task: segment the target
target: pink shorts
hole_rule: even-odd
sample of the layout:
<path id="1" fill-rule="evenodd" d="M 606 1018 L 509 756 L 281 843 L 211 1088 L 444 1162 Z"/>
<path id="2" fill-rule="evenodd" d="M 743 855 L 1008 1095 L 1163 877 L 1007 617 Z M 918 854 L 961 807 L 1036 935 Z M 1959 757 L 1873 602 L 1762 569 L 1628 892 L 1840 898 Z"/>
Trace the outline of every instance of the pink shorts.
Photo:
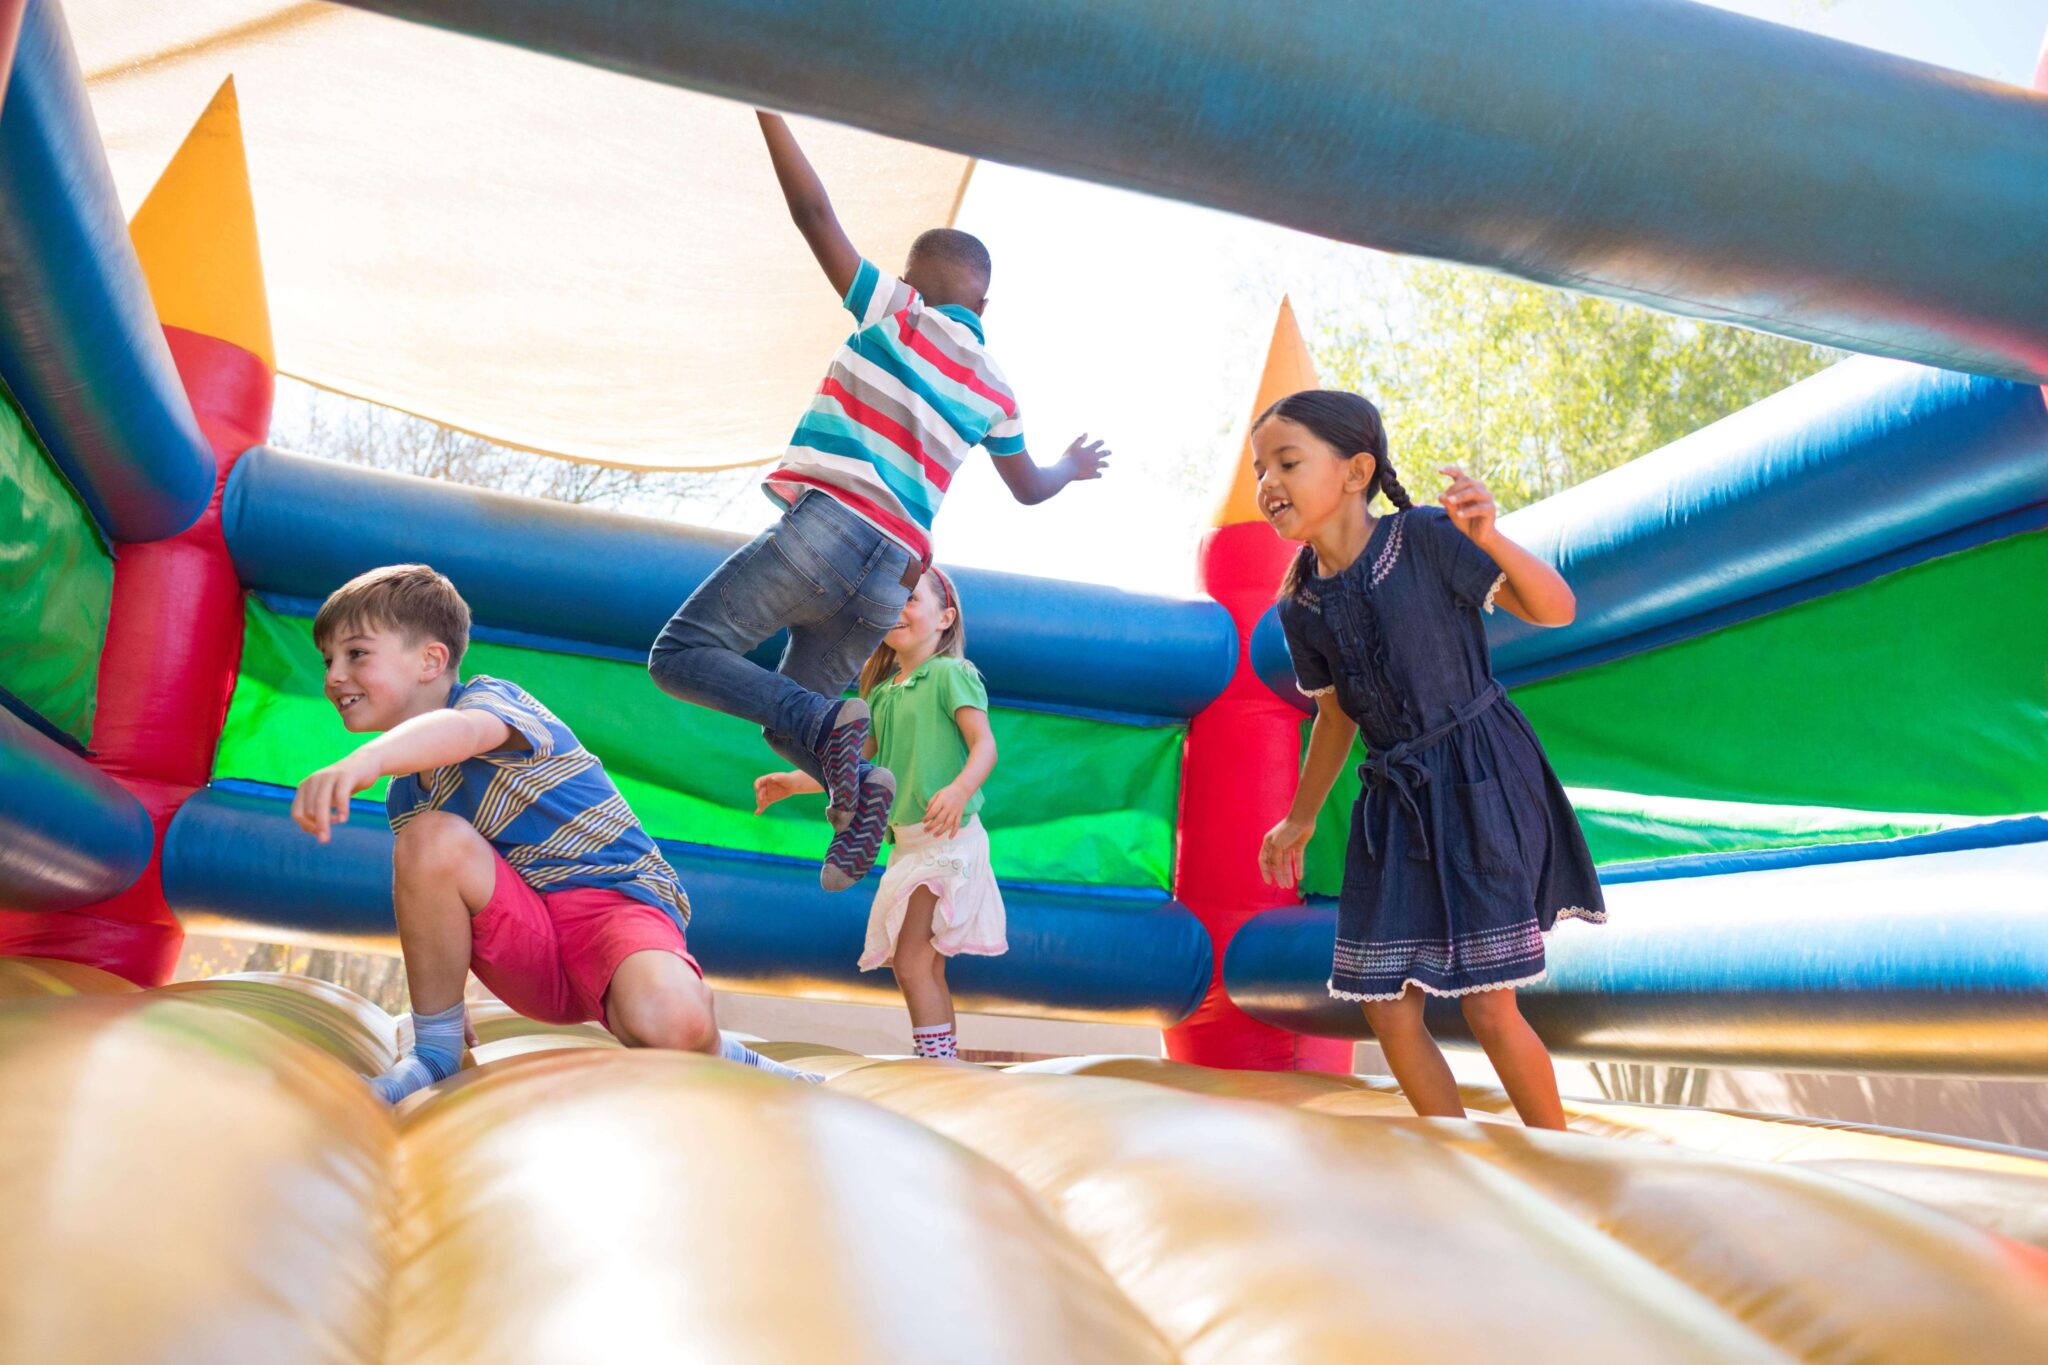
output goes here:
<path id="1" fill-rule="evenodd" d="M 533 890 L 495 850 L 496 876 L 491 902 L 472 919 L 472 970 L 510 1008 L 541 1023 L 566 1024 L 594 1021 L 607 1025 L 603 1001 L 616 968 L 632 953 L 651 950 L 674 953 L 702 978 L 702 969 L 688 951 L 683 933 L 667 913 L 622 892 L 607 888 L 571 888 L 544 894 Z"/>

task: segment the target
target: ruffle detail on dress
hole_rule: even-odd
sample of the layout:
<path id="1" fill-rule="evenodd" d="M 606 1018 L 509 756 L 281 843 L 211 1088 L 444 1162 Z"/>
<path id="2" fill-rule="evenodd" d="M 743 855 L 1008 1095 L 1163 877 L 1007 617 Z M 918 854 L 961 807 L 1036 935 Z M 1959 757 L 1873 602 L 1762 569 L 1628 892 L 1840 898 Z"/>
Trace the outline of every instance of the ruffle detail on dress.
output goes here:
<path id="1" fill-rule="evenodd" d="M 1333 982 L 1326 982 L 1326 990 L 1331 997 L 1346 1001 L 1369 1002 L 1384 1002 L 1398 1000 L 1404 995 L 1407 987 L 1413 985 L 1427 994 L 1439 998 L 1455 998 L 1490 991 L 1514 988 L 1542 981 L 1547 974 L 1547 968 L 1529 976 L 1516 979 L 1457 988 L 1441 988 L 1412 977 L 1404 979 L 1400 990 L 1383 994 L 1345 992 L 1336 988 Z"/>
<path id="2" fill-rule="evenodd" d="M 1369 586 L 1377 588 L 1398 562 L 1402 551 L 1406 516 L 1404 510 L 1393 513 L 1389 524 L 1387 541 L 1375 559 L 1369 579 Z"/>
<path id="3" fill-rule="evenodd" d="M 1507 582 L 1507 574 L 1503 572 L 1496 577 L 1483 601 L 1482 607 L 1485 612 L 1491 614 L 1496 611 L 1496 600 L 1498 595 Z"/>

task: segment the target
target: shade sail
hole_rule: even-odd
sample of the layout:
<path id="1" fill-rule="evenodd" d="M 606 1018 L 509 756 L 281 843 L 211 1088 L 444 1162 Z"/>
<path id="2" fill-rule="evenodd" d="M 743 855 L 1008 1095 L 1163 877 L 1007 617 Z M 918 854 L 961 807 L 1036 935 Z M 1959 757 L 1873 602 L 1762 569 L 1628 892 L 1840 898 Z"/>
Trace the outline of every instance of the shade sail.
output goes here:
<path id="1" fill-rule="evenodd" d="M 231 0 L 97 0 L 66 9 L 122 201 L 131 214 L 222 81 L 232 74 L 239 94 L 280 372 L 505 443 L 573 458 L 646 468 L 717 468 L 775 457 L 846 330 L 844 316 L 787 217 L 750 111 L 744 106 L 336 6 Z M 966 158 L 825 124 L 800 123 L 798 131 L 860 248 L 893 270 L 919 230 L 948 223 L 971 164 Z"/>

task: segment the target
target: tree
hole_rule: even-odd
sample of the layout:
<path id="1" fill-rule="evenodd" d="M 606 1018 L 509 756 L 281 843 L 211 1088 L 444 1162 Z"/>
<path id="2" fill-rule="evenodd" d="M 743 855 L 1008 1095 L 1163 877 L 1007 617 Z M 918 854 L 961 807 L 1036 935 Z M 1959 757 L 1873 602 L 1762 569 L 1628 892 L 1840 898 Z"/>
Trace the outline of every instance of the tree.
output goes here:
<path id="1" fill-rule="evenodd" d="M 1476 271 L 1420 261 L 1403 261 L 1392 273 L 1385 305 L 1374 321 L 1324 333 L 1316 359 L 1326 384 L 1365 393 L 1380 407 L 1388 430 L 1390 460 L 1417 501 L 1433 498 L 1443 481 L 1435 471 L 1453 463 L 1487 482 L 1503 511 L 1526 505 L 1651 451 L 1812 374 L 1839 357 L 1822 348 L 1733 327 L 1708 324 Z"/>
<path id="2" fill-rule="evenodd" d="M 575 504 L 664 514 L 673 512 L 680 503 L 750 486 L 759 479 L 759 472 L 745 469 L 715 474 L 641 471 L 580 462 L 513 449 L 403 412 L 326 391 L 299 386 L 304 402 L 285 409 L 291 415 L 273 434 L 279 446 L 385 470 Z"/>

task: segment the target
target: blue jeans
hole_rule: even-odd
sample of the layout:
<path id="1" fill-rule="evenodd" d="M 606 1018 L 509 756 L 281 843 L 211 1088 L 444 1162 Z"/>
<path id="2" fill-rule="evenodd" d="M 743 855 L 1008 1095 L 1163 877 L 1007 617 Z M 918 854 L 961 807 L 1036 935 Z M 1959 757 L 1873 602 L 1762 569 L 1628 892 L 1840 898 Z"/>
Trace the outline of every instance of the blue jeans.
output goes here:
<path id="1" fill-rule="evenodd" d="M 650 653 L 649 672 L 667 694 L 759 724 L 770 747 L 794 765 L 822 781 L 816 746 L 825 725 L 868 657 L 896 622 L 915 582 L 919 566 L 909 551 L 826 494 L 810 489 L 771 527 L 726 560 L 689 597 L 661 632 Z M 785 627 L 791 635 L 777 670 L 771 671 L 745 658 L 746 653 Z"/>

